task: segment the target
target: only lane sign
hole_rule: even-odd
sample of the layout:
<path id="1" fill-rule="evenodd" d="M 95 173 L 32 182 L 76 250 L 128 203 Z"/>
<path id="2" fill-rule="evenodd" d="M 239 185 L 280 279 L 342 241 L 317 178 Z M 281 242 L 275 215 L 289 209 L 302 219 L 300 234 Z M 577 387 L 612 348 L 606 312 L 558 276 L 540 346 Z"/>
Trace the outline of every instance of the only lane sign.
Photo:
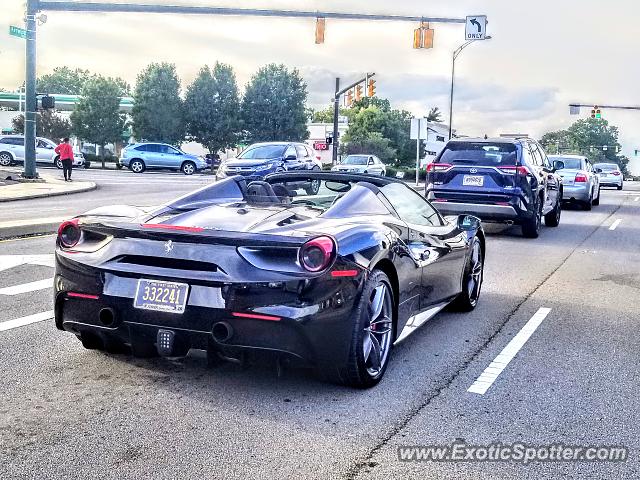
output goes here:
<path id="1" fill-rule="evenodd" d="M 479 15 L 477 16 L 470 16 L 466 17 L 465 40 L 486 40 L 487 15 Z"/>

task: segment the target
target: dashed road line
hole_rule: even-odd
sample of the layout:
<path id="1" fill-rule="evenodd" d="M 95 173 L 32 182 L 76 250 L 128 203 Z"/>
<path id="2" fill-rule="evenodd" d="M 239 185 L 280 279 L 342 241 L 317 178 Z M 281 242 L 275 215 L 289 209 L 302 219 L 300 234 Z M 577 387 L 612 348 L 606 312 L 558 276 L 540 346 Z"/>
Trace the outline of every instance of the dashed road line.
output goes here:
<path id="1" fill-rule="evenodd" d="M 3 322 L 0 322 L 0 332 L 9 330 L 24 326 L 35 323 L 44 321 L 49 320 L 54 318 L 54 310 L 43 312 L 7 321 Z"/>
<path id="2" fill-rule="evenodd" d="M 618 227 L 622 220 L 623 219 L 618 219 L 614 221 L 609 228 L 610 231 L 614 231 Z"/>
<path id="3" fill-rule="evenodd" d="M 467 392 L 484 395 L 502 372 L 528 340 L 552 309 L 543 307 L 539 309 L 516 335 L 499 354 L 468 389 Z"/>
<path id="4" fill-rule="evenodd" d="M 52 288 L 53 284 L 53 278 L 50 278 L 42 280 L 27 283 L 4 288 L 0 288 L 0 295 L 5 295 L 12 296 L 30 292 Z"/>
<path id="5" fill-rule="evenodd" d="M 636 197 L 635 197 L 634 201 L 636 202 L 640 201 L 640 196 Z"/>

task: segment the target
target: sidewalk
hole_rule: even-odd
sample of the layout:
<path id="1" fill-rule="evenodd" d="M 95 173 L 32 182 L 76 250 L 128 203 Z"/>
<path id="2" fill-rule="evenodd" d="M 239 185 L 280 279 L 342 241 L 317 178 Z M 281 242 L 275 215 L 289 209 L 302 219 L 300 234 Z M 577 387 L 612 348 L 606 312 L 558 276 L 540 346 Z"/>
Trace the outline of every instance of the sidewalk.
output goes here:
<path id="1" fill-rule="evenodd" d="M 81 181 L 65 182 L 63 179 L 44 174 L 37 181 L 19 180 L 15 172 L 2 170 L 0 173 L 0 202 L 4 202 L 47 197 L 84 192 L 96 189 L 97 185 L 93 182 Z M 11 180 L 4 180 L 8 178 L 9 176 Z"/>

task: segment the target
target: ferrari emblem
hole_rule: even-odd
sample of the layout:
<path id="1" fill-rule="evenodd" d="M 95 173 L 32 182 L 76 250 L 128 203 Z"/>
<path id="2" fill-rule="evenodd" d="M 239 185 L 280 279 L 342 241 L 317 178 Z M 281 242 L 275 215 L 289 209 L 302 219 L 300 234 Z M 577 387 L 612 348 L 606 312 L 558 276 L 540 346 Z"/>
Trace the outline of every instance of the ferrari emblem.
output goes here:
<path id="1" fill-rule="evenodd" d="M 174 247 L 173 244 L 172 240 L 170 240 L 166 242 L 164 246 L 166 254 L 172 252 Z"/>

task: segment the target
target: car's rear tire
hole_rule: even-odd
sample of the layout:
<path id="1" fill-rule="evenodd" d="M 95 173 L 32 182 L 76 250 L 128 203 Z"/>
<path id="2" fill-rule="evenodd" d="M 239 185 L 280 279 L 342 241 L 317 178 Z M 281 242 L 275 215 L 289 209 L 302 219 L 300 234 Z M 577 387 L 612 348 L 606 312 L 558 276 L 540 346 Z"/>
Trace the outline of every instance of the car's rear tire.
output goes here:
<path id="1" fill-rule="evenodd" d="M 534 205 L 534 213 L 531 218 L 527 219 L 523 222 L 521 226 L 522 234 L 525 238 L 538 238 L 541 224 L 542 210 L 542 200 L 538 197 L 536 202 Z"/>
<path id="2" fill-rule="evenodd" d="M 60 156 L 56 156 L 55 160 L 54 158 L 54 163 L 57 169 L 58 169 L 62 170 L 63 168 L 62 160 L 58 157 Z"/>
<path id="3" fill-rule="evenodd" d="M 480 295 L 483 279 L 484 257 L 484 252 L 479 237 L 473 237 L 469 258 L 467 260 L 463 274 L 462 292 L 458 295 L 450 305 L 450 308 L 455 311 L 466 312 L 473 310 L 476 306 Z"/>
<path id="4" fill-rule="evenodd" d="M 600 186 L 597 191 L 597 196 L 594 200 L 593 198 L 592 204 L 593 206 L 597 206 L 600 205 L 600 199 L 601 191 Z"/>
<path id="5" fill-rule="evenodd" d="M 181 170 L 183 174 L 188 175 L 193 175 L 196 171 L 196 166 L 194 162 L 189 161 L 185 161 L 181 166 L 180 170 Z"/>
<path id="6" fill-rule="evenodd" d="M 11 155 L 7 152 L 0 152 L 0 166 L 6 167 L 12 165 L 13 161 L 13 159 Z"/>
<path id="7" fill-rule="evenodd" d="M 622 184 L 618 186 L 617 185 L 617 190 L 622 190 L 623 188 L 623 184 Z"/>
<path id="8" fill-rule="evenodd" d="M 584 210 L 588 211 L 592 210 L 593 195 L 587 201 L 583 202 L 583 206 Z"/>
<path id="9" fill-rule="evenodd" d="M 143 160 L 139 159 L 135 159 L 130 162 L 129 167 L 132 172 L 137 173 L 142 173 L 146 170 L 146 166 Z"/>
<path id="10" fill-rule="evenodd" d="M 349 354 L 346 363 L 323 373 L 335 382 L 358 388 L 370 388 L 377 384 L 385 373 L 389 360 L 394 338 L 394 324 L 393 319 L 395 308 L 395 302 L 392 286 L 386 274 L 380 270 L 375 269 L 364 284 L 360 300 L 353 315 L 348 317 L 354 319 Z"/>

